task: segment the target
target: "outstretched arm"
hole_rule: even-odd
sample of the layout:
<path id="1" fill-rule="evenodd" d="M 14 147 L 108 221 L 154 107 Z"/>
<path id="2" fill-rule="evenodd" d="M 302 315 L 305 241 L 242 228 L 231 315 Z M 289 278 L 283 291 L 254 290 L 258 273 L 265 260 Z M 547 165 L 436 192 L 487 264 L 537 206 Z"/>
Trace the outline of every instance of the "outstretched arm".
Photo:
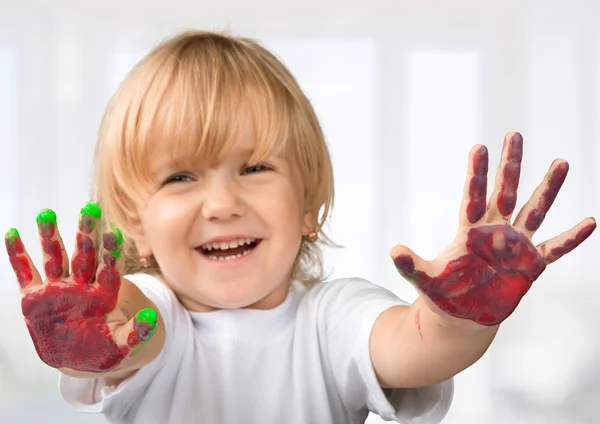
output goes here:
<path id="1" fill-rule="evenodd" d="M 455 240 L 434 260 L 426 261 L 404 246 L 397 246 L 391 251 L 394 262 L 399 272 L 416 287 L 421 297 L 411 306 L 392 308 L 382 314 L 375 324 L 370 343 L 372 362 L 383 387 L 417 387 L 435 384 L 450 378 L 476 362 L 486 351 L 496 335 L 499 325 L 514 312 L 520 301 L 548 265 L 574 249 L 591 235 L 597 226 L 594 218 L 587 218 L 571 229 L 536 246 L 531 241 L 560 190 L 568 171 L 568 164 L 562 160 L 555 160 L 542 182 L 511 224 L 511 218 L 515 209 L 522 156 L 522 136 L 516 132 L 506 135 L 494 191 L 486 208 L 488 157 L 486 146 L 475 146 L 469 154 L 469 165 L 460 214 L 459 230 Z"/>
<path id="2" fill-rule="evenodd" d="M 371 336 L 370 347 L 372 362 L 380 384 L 383 388 L 406 388 L 423 387 L 438 384 L 454 376 L 469 367 L 482 357 L 495 337 L 499 326 L 481 326 L 470 321 L 461 322 L 451 317 L 445 317 L 431 310 L 422 297 L 409 307 L 400 306 L 391 308 L 384 312 L 376 322 Z"/>

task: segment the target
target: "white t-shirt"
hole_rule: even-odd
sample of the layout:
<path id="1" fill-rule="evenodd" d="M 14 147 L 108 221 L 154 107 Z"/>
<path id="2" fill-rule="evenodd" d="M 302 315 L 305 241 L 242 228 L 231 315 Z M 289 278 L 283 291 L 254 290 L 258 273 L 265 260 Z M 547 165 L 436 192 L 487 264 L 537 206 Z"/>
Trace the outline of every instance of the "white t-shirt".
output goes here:
<path id="1" fill-rule="evenodd" d="M 408 424 L 437 424 L 444 418 L 452 401 L 453 379 L 429 388 L 395 390 L 386 396 L 377 381 L 369 355 L 369 339 L 374 322 L 381 313 L 392 306 L 406 304 L 389 291 L 361 279 L 340 279 L 316 285 L 309 289 L 293 282 L 287 299 L 273 310 L 222 310 L 201 313 L 188 311 L 180 304 L 171 290 L 151 275 L 128 276 L 156 305 L 162 314 L 167 334 L 166 344 L 157 358 L 115 388 L 105 386 L 102 379 L 79 379 L 61 375 L 59 385 L 60 394 L 76 411 L 104 413 L 109 423 L 178 424 L 196 423 L 219 424 L 352 424 L 364 423 L 370 410 L 385 420 Z"/>

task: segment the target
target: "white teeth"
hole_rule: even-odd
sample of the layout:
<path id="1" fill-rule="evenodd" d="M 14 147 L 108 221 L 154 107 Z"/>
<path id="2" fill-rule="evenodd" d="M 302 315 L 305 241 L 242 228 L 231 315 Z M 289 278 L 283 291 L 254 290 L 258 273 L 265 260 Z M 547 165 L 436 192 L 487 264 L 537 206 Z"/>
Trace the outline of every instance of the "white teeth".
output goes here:
<path id="1" fill-rule="evenodd" d="M 235 259 L 243 256 L 248 254 L 250 251 L 251 250 L 247 250 L 240 254 L 227 256 L 222 257 L 218 257 L 213 255 L 208 255 L 209 258 L 213 260 L 217 260 L 221 261 Z"/>
<path id="2" fill-rule="evenodd" d="M 251 238 L 247 238 L 245 239 L 231 240 L 231 241 L 212 243 L 207 243 L 201 246 L 205 250 L 210 251 L 215 249 L 224 250 L 235 248 L 244 244 L 249 245 L 256 240 Z"/>

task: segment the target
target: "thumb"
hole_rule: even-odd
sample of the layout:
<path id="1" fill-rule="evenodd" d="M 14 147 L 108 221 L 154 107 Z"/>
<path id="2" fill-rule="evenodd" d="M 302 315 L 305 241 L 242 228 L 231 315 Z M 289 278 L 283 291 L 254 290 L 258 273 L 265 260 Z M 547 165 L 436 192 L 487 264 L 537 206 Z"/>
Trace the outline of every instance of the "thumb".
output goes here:
<path id="1" fill-rule="evenodd" d="M 153 335 L 155 331 L 158 319 L 158 314 L 153 308 L 147 308 L 139 311 L 136 316 L 129 321 L 124 325 L 115 331 L 115 340 L 118 345 L 123 347 L 127 347 L 132 350 L 131 355 L 135 354 Z"/>
<path id="2" fill-rule="evenodd" d="M 390 253 L 397 270 L 406 280 L 419 287 L 429 282 L 432 278 L 427 274 L 428 268 L 428 262 L 419 256 L 406 246 L 398 245 L 393 247 Z"/>

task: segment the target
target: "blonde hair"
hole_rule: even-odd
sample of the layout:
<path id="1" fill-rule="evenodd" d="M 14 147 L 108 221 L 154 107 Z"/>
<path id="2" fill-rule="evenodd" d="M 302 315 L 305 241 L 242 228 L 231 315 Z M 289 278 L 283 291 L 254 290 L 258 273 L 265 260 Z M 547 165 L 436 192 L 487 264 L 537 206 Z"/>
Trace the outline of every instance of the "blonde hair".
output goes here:
<path id="1" fill-rule="evenodd" d="M 297 167 L 305 188 L 305 205 L 315 213 L 315 230 L 319 237 L 315 244 L 303 239 L 294 267 L 293 278 L 308 285 L 324 279 L 321 245 L 334 245 L 324 232 L 323 227 L 333 206 L 334 194 L 332 164 L 321 127 L 311 104 L 288 69 L 271 53 L 254 40 L 222 33 L 199 31 L 187 31 L 169 38 L 154 48 L 131 71 L 111 99 L 101 123 L 95 154 L 92 197 L 103 209 L 103 227 L 115 226 L 121 229 L 124 235 L 125 274 L 144 272 L 161 276 L 160 268 L 152 257 L 150 268 L 141 267 L 139 253 L 131 236 L 139 222 L 135 204 L 151 193 L 151 176 L 147 164 L 155 143 L 170 143 L 174 161 L 187 160 L 213 165 L 232 145 L 249 113 L 253 121 L 257 142 L 250 161 L 254 163 L 264 159 L 268 155 L 283 151 Z"/>

